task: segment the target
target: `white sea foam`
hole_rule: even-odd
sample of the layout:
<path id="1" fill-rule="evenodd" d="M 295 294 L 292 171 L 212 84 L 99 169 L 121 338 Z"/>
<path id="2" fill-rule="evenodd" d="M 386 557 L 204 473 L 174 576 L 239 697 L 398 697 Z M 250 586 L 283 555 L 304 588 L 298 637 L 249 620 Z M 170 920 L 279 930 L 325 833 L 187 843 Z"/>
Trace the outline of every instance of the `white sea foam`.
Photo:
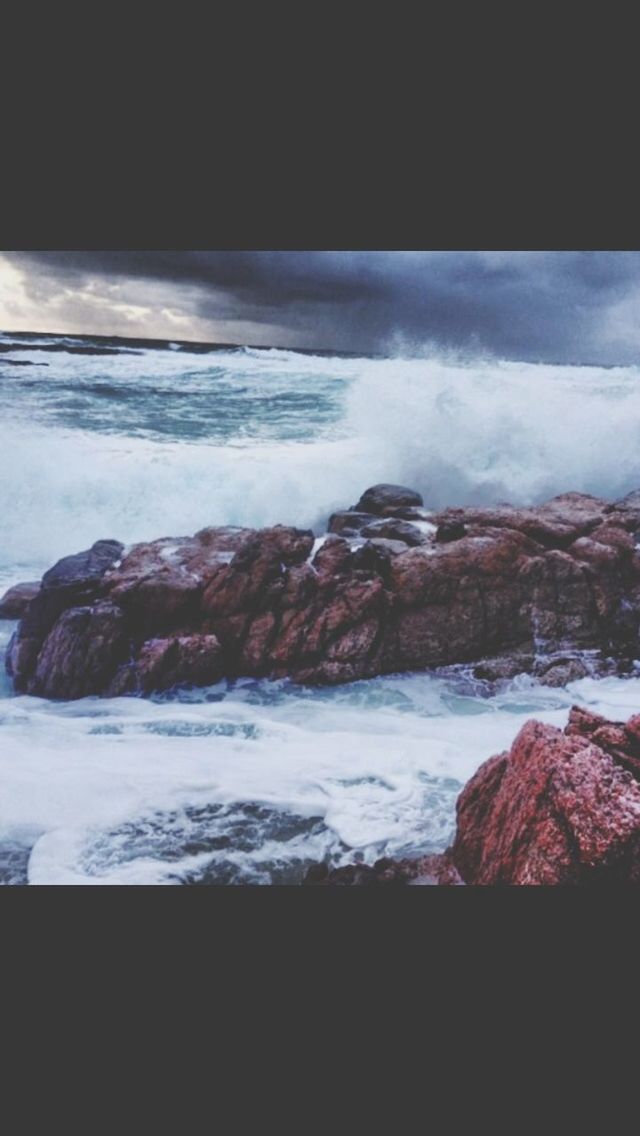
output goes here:
<path id="1" fill-rule="evenodd" d="M 630 713 L 640 705 L 640 680 L 581 680 L 566 691 L 550 690 L 522 680 L 491 700 L 460 695 L 446 681 L 425 675 L 405 675 L 363 682 L 337 691 L 294 692 L 284 684 L 245 682 L 228 691 L 223 686 L 199 693 L 194 701 L 147 702 L 139 699 L 87 700 L 57 705 L 23 696 L 2 702 L 0 843 L 26 835 L 33 846 L 28 869 L 31 883 L 175 882 L 223 862 L 243 879 L 269 878 L 268 865 L 276 860 L 295 874 L 295 863 L 332 854 L 342 863 L 360 853 L 369 863 L 379 855 L 444 848 L 452 835 L 456 794 L 482 761 L 509 746 L 520 726 L 531 716 L 562 727 L 574 700 L 615 718 Z M 263 810 L 252 847 L 193 849 L 194 812 L 209 808 L 227 811 L 252 806 Z M 286 839 L 269 831 L 270 814 L 302 818 L 302 829 Z"/>
<path id="2" fill-rule="evenodd" d="M 199 355 L 170 351 L 101 358 L 52 353 L 48 369 L 15 368 L 3 389 L 4 427 L 0 459 L 0 587 L 36 575 L 58 558 L 108 536 L 125 542 L 186 534 L 214 524 L 264 525 L 281 522 L 314 527 L 319 539 L 330 511 L 353 504 L 369 484 L 396 480 L 421 490 L 428 508 L 461 503 L 532 502 L 572 488 L 614 498 L 640 485 L 640 377 L 637 369 L 570 368 L 495 362 L 456 364 L 435 358 L 403 360 L 328 359 L 283 351 L 248 350 Z M 265 882 L 294 871 L 295 864 L 331 855 L 336 862 L 445 847 L 452 833 L 456 793 L 482 760 L 510 745 L 520 725 L 531 716 L 563 726 L 573 700 L 619 720 L 640 709 L 640 679 L 583 680 L 564 690 L 549 690 L 521 677 L 495 698 L 477 697 L 442 679 L 417 674 L 379 679 L 327 691 L 301 691 L 284 684 L 245 682 L 157 703 L 133 698 L 60 704 L 26 697 L 0 697 L 0 849 L 24 849 L 24 869 L 32 883 L 171 883 L 212 873 L 217 880 Z M 188 421 L 191 394 L 204 397 L 212 387 L 212 367 L 231 400 L 236 386 L 247 419 L 227 436 L 180 435 L 175 423 Z M 96 375 L 112 387 L 95 413 L 62 426 L 56 414 L 66 399 L 88 389 Z M 287 409 L 287 430 L 298 413 L 300 431 L 278 436 L 278 408 L 291 392 L 305 393 L 299 409 Z M 143 429 L 135 411 L 124 413 L 128 383 L 136 395 L 156 399 Z M 174 393 L 184 383 L 184 413 Z M 47 397 L 39 396 L 41 377 L 46 375 Z M 12 625 L 3 623 L 0 636 L 6 642 Z M 316 385 L 325 402 L 314 410 Z"/>
<path id="3" fill-rule="evenodd" d="M 301 381 L 322 383 L 325 393 L 332 377 L 341 382 L 334 426 L 315 433 L 312 420 L 305 440 L 261 441 L 258 415 L 253 438 L 250 419 L 242 436 L 225 440 L 162 440 L 33 423 L 20 417 L 18 402 L 5 426 L 0 463 L 0 543 L 16 563 L 41 565 L 106 535 L 127 541 L 187 533 L 205 525 L 231 523 L 254 526 L 282 522 L 321 528 L 331 510 L 353 504 L 366 486 L 377 481 L 398 481 L 420 489 L 428 507 L 509 500 L 518 503 L 534 502 L 571 488 L 615 498 L 640 485 L 640 373 L 636 367 L 611 369 L 490 362 L 458 365 L 432 360 L 379 360 L 327 359 L 279 351 L 238 351 L 191 357 L 188 364 L 209 384 L 211 360 L 255 391 L 270 390 L 265 406 Z M 181 352 L 146 352 L 145 357 L 123 356 L 99 362 L 114 375 L 172 390 L 187 366 Z M 96 364 L 90 356 L 53 356 L 51 374 L 70 368 L 80 384 Z"/>

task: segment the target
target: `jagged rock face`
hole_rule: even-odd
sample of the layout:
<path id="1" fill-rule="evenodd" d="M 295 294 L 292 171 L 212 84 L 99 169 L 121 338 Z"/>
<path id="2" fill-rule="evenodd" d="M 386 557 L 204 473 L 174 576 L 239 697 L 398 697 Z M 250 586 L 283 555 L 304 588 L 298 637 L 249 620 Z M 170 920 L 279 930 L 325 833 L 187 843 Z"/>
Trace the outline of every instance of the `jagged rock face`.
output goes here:
<path id="1" fill-rule="evenodd" d="M 51 633 L 66 612 L 99 602 L 102 592 L 103 576 L 118 561 L 125 547 L 117 541 L 106 540 L 96 542 L 91 549 L 62 559 L 44 574 L 39 590 L 26 607 L 17 632 L 10 642 L 7 654 L 7 669 L 13 677 L 17 691 L 46 695 L 46 689 L 59 691 L 58 697 L 79 697 L 77 679 L 69 677 L 72 671 L 57 673 L 62 657 L 60 651 L 54 649 L 52 640 L 40 665 L 40 656 Z M 70 649 L 73 636 L 68 622 L 60 628 L 61 638 Z M 95 678 L 95 689 L 84 693 L 100 693 L 104 688 L 102 669 L 98 667 Z M 80 632 L 81 620 L 73 624 L 78 630 L 80 642 L 86 642 L 86 636 Z M 43 679 L 44 666 L 53 666 L 55 672 Z M 96 646 L 98 652 L 102 649 L 103 641 L 99 634 Z"/>
<path id="2" fill-rule="evenodd" d="M 154 639 L 144 642 L 136 659 L 120 666 L 114 675 L 107 692 L 113 696 L 129 693 L 148 693 L 168 689 L 180 683 L 202 686 L 216 683 L 224 674 L 221 645 L 214 635 L 192 635 Z"/>
<path id="3" fill-rule="evenodd" d="M 452 852 L 455 865 L 466 884 L 493 885 L 531 885 L 640 883 L 640 785 L 633 774 L 640 775 L 640 714 L 625 724 L 609 722 L 580 708 L 573 708 L 565 731 L 533 721 L 526 723 L 514 741 L 511 750 L 484 763 L 462 791 L 457 803 L 457 830 Z"/>
<path id="4" fill-rule="evenodd" d="M 572 707 L 565 731 L 534 721 L 526 722 L 509 751 L 491 758 L 481 766 L 458 797 L 456 834 L 453 846 L 441 854 L 402 860 L 383 859 L 370 866 L 356 863 L 332 870 L 324 862 L 311 867 L 303 883 L 310 885 L 365 886 L 419 884 L 450 885 L 575 885 L 640 884 L 640 713 L 626 723 L 610 722 L 582 707 Z"/>
<path id="5" fill-rule="evenodd" d="M 180 682 L 203 683 L 240 675 L 283 677 L 309 683 L 337 683 L 389 672 L 512 656 L 524 659 L 556 652 L 546 681 L 559 683 L 579 674 L 579 664 L 565 652 L 592 647 L 622 657 L 637 658 L 640 614 L 640 558 L 633 535 L 640 526 L 640 509 L 633 495 L 615 506 L 588 495 L 566 493 L 537 508 L 452 509 L 433 515 L 423 508 L 421 496 L 402 487 L 382 485 L 367 491 L 354 509 L 335 514 L 332 523 L 342 531 L 328 535 L 313 555 L 314 533 L 285 526 L 257 530 L 225 527 L 204 529 L 193 537 L 169 538 L 133 546 L 125 556 L 118 542 L 98 542 L 91 550 L 60 562 L 44 576 L 40 590 L 28 605 L 9 651 L 8 663 L 19 691 L 67 697 L 118 690 L 147 692 Z M 93 667 L 82 680 L 63 666 L 63 643 L 71 654 L 74 634 L 86 646 L 93 627 L 100 629 L 105 668 Z M 86 622 L 86 614 L 63 620 L 66 611 L 100 609 L 100 622 Z M 111 605 L 112 633 L 105 632 L 106 605 Z M 353 530 L 335 518 L 356 518 Z"/>
<path id="6" fill-rule="evenodd" d="M 117 668 L 128 655 L 128 639 L 123 612 L 116 605 L 98 602 L 94 607 L 74 607 L 63 612 L 46 638 L 38 656 L 35 672 L 29 688 L 31 692 L 49 698 L 74 699 L 105 691 Z"/>

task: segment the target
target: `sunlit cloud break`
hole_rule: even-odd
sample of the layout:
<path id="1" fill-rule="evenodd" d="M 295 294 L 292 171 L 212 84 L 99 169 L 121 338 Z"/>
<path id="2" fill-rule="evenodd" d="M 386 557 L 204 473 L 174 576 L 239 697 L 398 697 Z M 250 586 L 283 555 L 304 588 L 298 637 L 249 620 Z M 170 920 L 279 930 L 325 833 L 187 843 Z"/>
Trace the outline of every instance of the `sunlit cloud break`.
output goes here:
<path id="1" fill-rule="evenodd" d="M 1 329 L 262 344 L 284 347 L 412 354 L 433 348 L 533 361 L 614 364 L 634 364 L 640 356 L 640 252 L 630 252 L 292 251 L 62 251 L 14 252 L 0 253 L 0 325 Z"/>

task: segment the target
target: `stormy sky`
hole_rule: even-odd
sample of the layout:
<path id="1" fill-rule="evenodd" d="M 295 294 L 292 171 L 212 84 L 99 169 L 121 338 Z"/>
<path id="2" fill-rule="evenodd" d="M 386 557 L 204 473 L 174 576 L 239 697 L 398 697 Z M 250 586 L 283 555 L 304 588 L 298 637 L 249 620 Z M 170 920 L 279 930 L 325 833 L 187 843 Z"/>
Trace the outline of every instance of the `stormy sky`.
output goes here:
<path id="1" fill-rule="evenodd" d="M 282 251 L 138 251 L 18 252 L 0 252 L 0 329 L 99 334 L 390 353 L 418 353 L 434 347 L 522 360 L 611 364 L 640 362 L 640 252 Z"/>

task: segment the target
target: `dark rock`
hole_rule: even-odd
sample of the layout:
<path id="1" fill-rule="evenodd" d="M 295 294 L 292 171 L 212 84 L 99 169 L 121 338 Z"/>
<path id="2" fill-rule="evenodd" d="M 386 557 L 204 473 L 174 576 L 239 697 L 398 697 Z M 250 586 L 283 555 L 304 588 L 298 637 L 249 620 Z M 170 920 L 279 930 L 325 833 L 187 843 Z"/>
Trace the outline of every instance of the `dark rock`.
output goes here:
<path id="1" fill-rule="evenodd" d="M 407 551 L 407 544 L 403 541 L 384 538 L 370 538 L 362 548 L 372 547 L 386 554 L 390 557 L 402 554 Z"/>
<path id="2" fill-rule="evenodd" d="M 437 529 L 435 538 L 438 543 L 446 543 L 462 539 L 467 533 L 465 525 L 461 521 L 451 520 L 440 524 Z"/>
<path id="3" fill-rule="evenodd" d="M 386 507 L 384 515 L 390 517 L 395 517 L 403 520 L 433 523 L 433 513 L 425 508 L 414 506 L 404 506 L 400 507 Z"/>
<path id="4" fill-rule="evenodd" d="M 328 529 L 329 533 L 347 536 L 357 535 L 362 529 L 376 519 L 374 513 L 361 512 L 357 512 L 353 510 L 345 510 L 332 514 L 329 520 Z"/>
<path id="5" fill-rule="evenodd" d="M 215 635 L 194 635 L 149 640 L 143 644 L 134 666 L 129 666 L 126 671 L 115 676 L 113 693 L 122 693 L 126 690 L 148 693 L 166 690 L 178 685 L 206 686 L 217 682 L 223 676 L 222 649 Z"/>
<path id="6" fill-rule="evenodd" d="M 338 886 L 405 886 L 409 884 L 424 885 L 457 886 L 463 882 L 452 861 L 449 853 L 438 855 L 430 855 L 412 859 L 394 860 L 387 858 L 380 859 L 372 866 L 361 864 L 354 864 L 330 870 L 325 863 L 310 866 L 303 882 L 305 885 Z"/>
<path id="7" fill-rule="evenodd" d="M 387 515 L 387 510 L 408 507 L 422 507 L 424 503 L 421 495 L 415 491 L 406 487 L 383 483 L 371 487 L 366 490 L 354 508 L 354 512 L 369 513 L 379 516 Z"/>
<path id="8" fill-rule="evenodd" d="M 361 531 L 361 536 L 369 538 L 379 538 L 402 542 L 409 546 L 417 546 L 426 542 L 427 538 L 419 528 L 409 522 L 394 518 L 386 518 L 377 520 L 366 526 Z"/>
<path id="9" fill-rule="evenodd" d="M 8 667 L 18 691 L 25 691 L 33 674 L 39 654 L 47 637 L 61 615 L 67 610 L 98 602 L 104 593 L 104 577 L 121 556 L 124 546 L 116 541 L 97 541 L 88 551 L 60 559 L 43 577 L 40 589 L 28 604 L 9 649 Z"/>
<path id="10" fill-rule="evenodd" d="M 20 583 L 10 588 L 0 600 L 0 619 L 15 620 L 19 619 L 24 615 L 29 604 L 40 590 L 40 581 Z"/>
<path id="11" fill-rule="evenodd" d="M 72 699 L 105 692 L 119 665 L 128 655 L 130 648 L 122 611 L 109 603 L 99 603 L 95 607 L 72 608 L 63 612 L 46 639 L 40 651 L 34 676 L 29 679 L 27 689 L 29 693 L 48 698 L 63 698 Z"/>
<path id="12" fill-rule="evenodd" d="M 589 674 L 589 669 L 583 660 L 578 657 L 564 659 L 554 659 L 540 667 L 534 668 L 534 673 L 540 680 L 542 684 L 552 687 L 564 687 L 569 683 L 585 677 Z"/>
<path id="13" fill-rule="evenodd" d="M 532 670 L 535 656 L 515 653 L 511 655 L 482 660 L 472 668 L 474 677 L 491 682 L 513 679 L 519 674 L 528 673 Z"/>
<path id="14" fill-rule="evenodd" d="M 352 552 L 352 562 L 354 571 L 362 572 L 368 577 L 379 575 L 384 581 L 386 586 L 390 586 L 391 572 L 391 561 L 395 556 L 403 554 L 407 551 L 408 546 L 402 542 L 383 539 L 372 539 L 366 541 L 362 546 Z"/>
<path id="15" fill-rule="evenodd" d="M 118 561 L 125 547 L 120 542 L 109 540 L 99 540 L 89 550 L 63 558 L 44 574 L 42 581 L 42 588 L 49 589 L 85 587 L 89 582 L 98 580 Z"/>

